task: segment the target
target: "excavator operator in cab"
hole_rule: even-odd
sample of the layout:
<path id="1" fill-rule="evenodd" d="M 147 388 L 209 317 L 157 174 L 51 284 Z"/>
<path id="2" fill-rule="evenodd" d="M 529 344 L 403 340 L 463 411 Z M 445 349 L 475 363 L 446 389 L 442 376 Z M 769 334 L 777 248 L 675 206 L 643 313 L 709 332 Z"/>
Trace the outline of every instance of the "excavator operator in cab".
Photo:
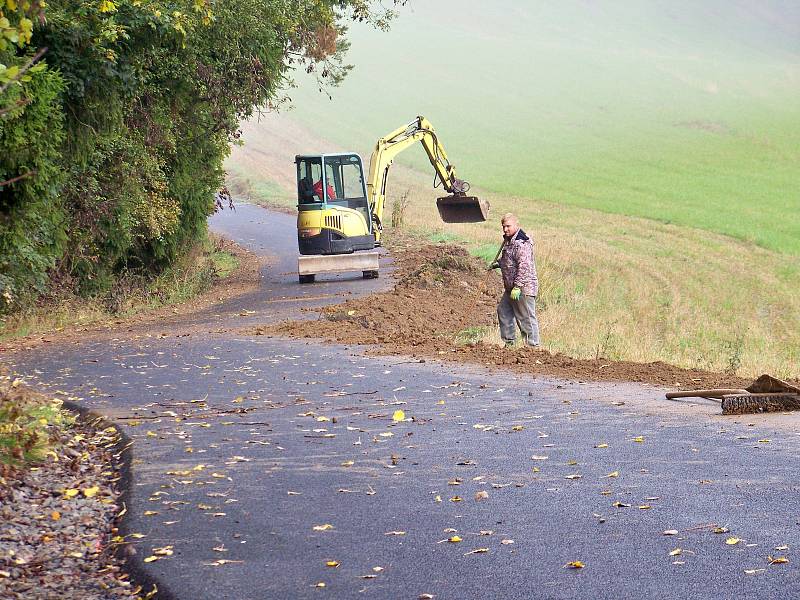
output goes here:
<path id="1" fill-rule="evenodd" d="M 315 198 L 322 202 L 322 190 L 323 186 L 322 184 L 322 180 L 318 180 L 313 186 L 313 191 Z M 336 195 L 334 188 L 328 182 L 327 189 L 327 200 L 331 200 L 335 199 Z"/>

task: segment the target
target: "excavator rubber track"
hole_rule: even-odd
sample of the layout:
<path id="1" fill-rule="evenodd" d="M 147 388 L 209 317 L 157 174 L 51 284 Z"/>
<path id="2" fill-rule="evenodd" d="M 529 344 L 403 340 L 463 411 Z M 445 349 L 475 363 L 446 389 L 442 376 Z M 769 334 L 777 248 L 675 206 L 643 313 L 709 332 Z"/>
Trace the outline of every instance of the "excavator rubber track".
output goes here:
<path id="1" fill-rule="evenodd" d="M 437 198 L 437 206 L 441 219 L 447 223 L 464 223 L 483 222 L 487 220 L 489 211 L 489 202 L 473 196 L 450 195 L 448 196 Z"/>

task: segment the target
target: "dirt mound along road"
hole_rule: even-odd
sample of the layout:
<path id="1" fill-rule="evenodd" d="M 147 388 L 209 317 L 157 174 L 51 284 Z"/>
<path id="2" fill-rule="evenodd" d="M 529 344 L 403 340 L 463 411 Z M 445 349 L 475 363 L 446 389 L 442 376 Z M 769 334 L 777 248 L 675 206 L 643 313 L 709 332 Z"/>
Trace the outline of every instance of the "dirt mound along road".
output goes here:
<path id="1" fill-rule="evenodd" d="M 319 310 L 320 316 L 316 321 L 287 322 L 271 327 L 256 327 L 255 334 L 274 334 L 323 339 L 347 344 L 376 345 L 375 351 L 384 354 L 399 354 L 505 367 L 518 372 L 581 380 L 641 382 L 683 388 L 746 386 L 750 381 L 734 376 L 680 368 L 660 362 L 640 363 L 577 359 L 560 354 L 526 347 L 507 349 L 492 344 L 465 341 L 464 331 L 470 328 L 489 327 L 496 323 L 496 303 L 503 286 L 497 272 L 487 272 L 483 261 L 468 254 L 462 247 L 450 244 L 421 245 L 405 241 L 394 244 L 391 250 L 396 262 L 398 283 L 391 291 L 352 300 Z"/>

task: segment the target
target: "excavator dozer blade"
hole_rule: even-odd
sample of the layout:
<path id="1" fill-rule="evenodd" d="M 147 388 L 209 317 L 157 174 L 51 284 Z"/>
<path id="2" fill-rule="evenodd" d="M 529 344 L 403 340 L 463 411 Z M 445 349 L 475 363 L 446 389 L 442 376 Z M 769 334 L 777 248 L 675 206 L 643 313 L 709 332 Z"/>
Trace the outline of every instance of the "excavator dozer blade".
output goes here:
<path id="1" fill-rule="evenodd" d="M 489 209 L 489 203 L 474 196 L 460 196 L 453 195 L 449 196 L 437 198 L 437 206 L 441 219 L 447 223 L 463 223 L 482 222 L 487 220 Z"/>

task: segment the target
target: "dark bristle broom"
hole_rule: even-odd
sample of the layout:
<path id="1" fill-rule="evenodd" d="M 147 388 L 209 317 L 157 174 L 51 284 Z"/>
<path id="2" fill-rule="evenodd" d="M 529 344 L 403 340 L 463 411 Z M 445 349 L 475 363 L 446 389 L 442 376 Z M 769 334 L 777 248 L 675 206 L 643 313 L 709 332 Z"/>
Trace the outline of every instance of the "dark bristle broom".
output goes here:
<path id="1" fill-rule="evenodd" d="M 774 412 L 783 412 L 800 410 L 800 388 L 764 373 L 745 389 L 728 388 L 714 389 L 690 390 L 666 393 L 666 398 L 671 399 L 693 397 L 716 399 L 721 401 L 722 415 L 735 415 Z"/>

